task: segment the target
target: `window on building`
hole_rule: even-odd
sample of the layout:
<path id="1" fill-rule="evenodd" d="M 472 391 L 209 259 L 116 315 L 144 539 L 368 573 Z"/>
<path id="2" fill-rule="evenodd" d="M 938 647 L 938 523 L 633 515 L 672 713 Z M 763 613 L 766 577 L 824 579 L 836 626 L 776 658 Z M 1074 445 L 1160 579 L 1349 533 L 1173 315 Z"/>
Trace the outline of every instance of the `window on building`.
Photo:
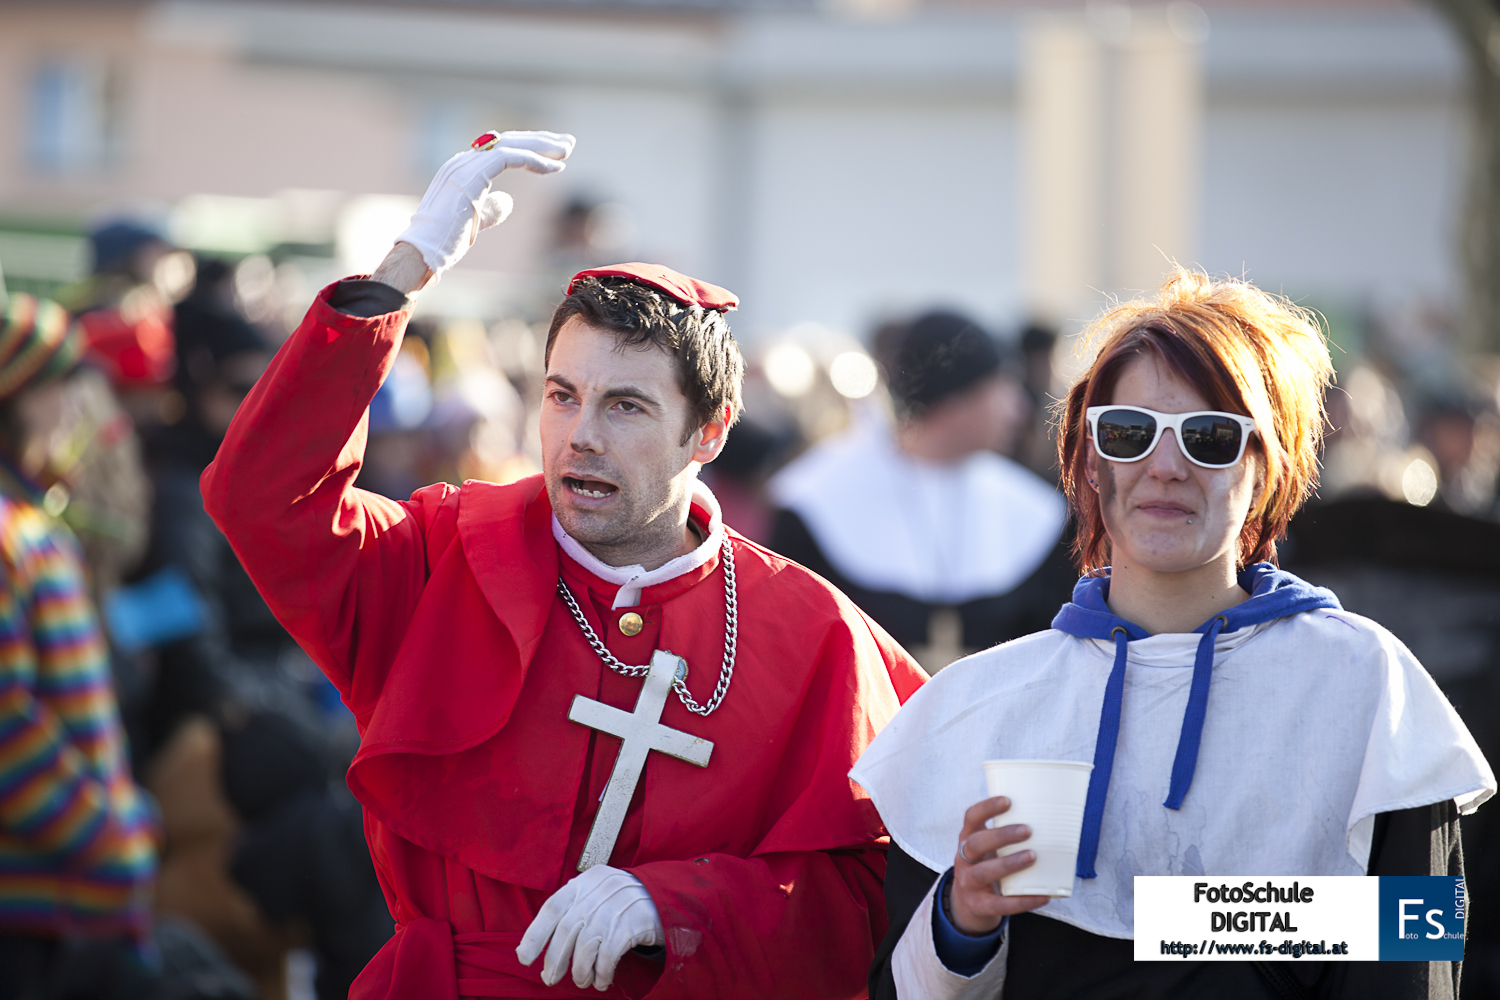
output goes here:
<path id="1" fill-rule="evenodd" d="M 27 136 L 28 158 L 35 169 L 48 174 L 69 174 L 96 171 L 110 166 L 117 156 L 119 139 L 118 90 L 116 75 L 103 59 L 49 59 L 34 70 L 30 85 Z"/>

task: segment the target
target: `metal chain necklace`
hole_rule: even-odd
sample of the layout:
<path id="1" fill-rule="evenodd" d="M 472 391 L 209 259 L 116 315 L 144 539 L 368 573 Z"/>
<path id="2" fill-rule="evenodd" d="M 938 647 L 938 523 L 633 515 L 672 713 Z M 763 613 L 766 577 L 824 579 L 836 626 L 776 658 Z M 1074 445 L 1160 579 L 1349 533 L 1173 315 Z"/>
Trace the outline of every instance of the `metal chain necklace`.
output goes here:
<path id="1" fill-rule="evenodd" d="M 715 692 L 706 705 L 700 705 L 692 696 L 685 684 L 685 670 L 673 679 L 673 688 L 684 707 L 690 711 L 706 717 L 717 709 L 726 695 L 732 678 L 737 646 L 737 590 L 733 556 L 729 538 L 726 532 L 722 548 L 725 588 L 726 621 L 723 665 Z M 558 591 L 593 650 L 610 669 L 625 676 L 644 677 L 650 672 L 650 665 L 634 666 L 625 664 L 610 652 L 592 628 L 560 574 L 558 581 Z"/>

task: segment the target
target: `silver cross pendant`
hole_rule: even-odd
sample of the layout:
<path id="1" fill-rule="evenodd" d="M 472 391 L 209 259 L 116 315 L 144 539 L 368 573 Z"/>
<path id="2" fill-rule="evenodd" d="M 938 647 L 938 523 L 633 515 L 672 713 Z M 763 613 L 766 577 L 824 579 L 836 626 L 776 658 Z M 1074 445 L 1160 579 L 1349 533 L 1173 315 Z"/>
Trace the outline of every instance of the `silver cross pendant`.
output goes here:
<path id="1" fill-rule="evenodd" d="M 663 725 L 659 722 L 675 676 L 687 666 L 681 658 L 667 651 L 658 650 L 653 653 L 649 671 L 633 712 L 627 712 L 581 695 L 575 696 L 568 714 L 570 720 L 618 737 L 623 741 L 578 866 L 580 873 L 597 864 L 608 863 L 650 750 L 655 750 L 701 767 L 708 765 L 713 743 Z"/>

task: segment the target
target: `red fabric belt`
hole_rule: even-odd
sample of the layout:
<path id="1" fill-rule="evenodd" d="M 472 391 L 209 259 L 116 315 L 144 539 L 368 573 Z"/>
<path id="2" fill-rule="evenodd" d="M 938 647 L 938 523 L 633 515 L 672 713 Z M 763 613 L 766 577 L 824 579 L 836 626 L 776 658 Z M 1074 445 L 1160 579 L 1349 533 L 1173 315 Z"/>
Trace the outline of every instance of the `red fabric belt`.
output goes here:
<path id="1" fill-rule="evenodd" d="M 388 1000 L 442 1000 L 459 997 L 558 1000 L 565 998 L 612 998 L 616 1000 L 639 1000 L 654 988 L 661 967 L 635 955 L 626 955 L 618 967 L 613 984 L 607 991 L 576 987 L 568 974 L 555 986 L 547 986 L 540 980 L 544 957 L 530 967 L 522 966 L 514 953 L 523 935 L 519 932 L 453 932 L 448 921 L 420 918 L 396 927 L 396 934 L 381 952 L 390 952 L 388 989 L 374 994 Z M 382 960 L 378 955 L 368 972 Z M 357 985 L 351 995 L 363 994 Z"/>

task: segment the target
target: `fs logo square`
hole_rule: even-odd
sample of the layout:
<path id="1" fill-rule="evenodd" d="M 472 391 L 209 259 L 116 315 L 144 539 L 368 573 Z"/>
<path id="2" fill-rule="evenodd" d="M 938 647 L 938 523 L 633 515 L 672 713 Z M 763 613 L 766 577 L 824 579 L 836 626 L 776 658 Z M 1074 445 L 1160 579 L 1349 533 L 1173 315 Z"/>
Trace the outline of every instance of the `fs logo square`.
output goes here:
<path id="1" fill-rule="evenodd" d="M 1467 903 L 1465 883 L 1461 876 L 1379 876 L 1379 952 L 1381 961 L 1459 961 L 1463 959 Z"/>

